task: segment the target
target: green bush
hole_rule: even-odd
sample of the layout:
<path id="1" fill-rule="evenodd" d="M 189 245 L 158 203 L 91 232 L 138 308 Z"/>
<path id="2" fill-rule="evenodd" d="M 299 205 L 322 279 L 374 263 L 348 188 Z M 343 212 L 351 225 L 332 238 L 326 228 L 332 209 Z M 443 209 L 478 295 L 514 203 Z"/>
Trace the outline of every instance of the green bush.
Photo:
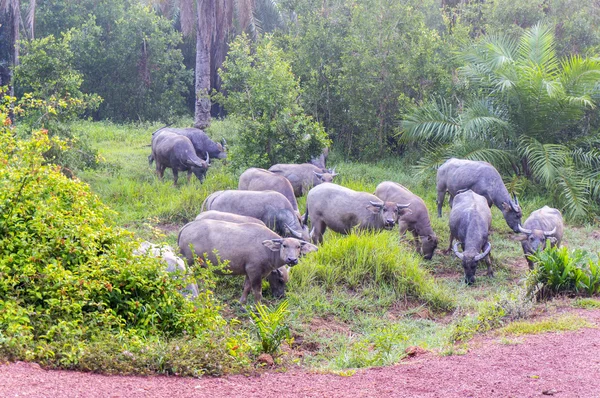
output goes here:
<path id="1" fill-rule="evenodd" d="M 173 341 L 180 341 L 191 351 L 204 351 L 204 347 L 219 347 L 210 354 L 187 359 L 185 374 L 216 373 L 237 368 L 246 362 L 246 335 L 235 331 L 220 315 L 220 307 L 211 290 L 214 283 L 210 273 L 200 273 L 201 295 L 192 302 L 179 294 L 186 282 L 168 275 L 163 264 L 157 259 L 131 254 L 138 244 L 131 234 L 107 221 L 112 213 L 80 180 L 66 178 L 57 166 L 45 164 L 43 153 L 53 146 L 64 149 L 64 143 L 48 137 L 45 131 L 34 133 L 29 140 L 18 140 L 11 133 L 5 108 L 0 107 L 0 162 L 0 358 L 34 360 L 49 366 L 90 369 L 85 359 L 100 354 L 108 363 L 106 369 L 114 368 L 127 371 L 119 362 L 124 359 L 114 353 L 129 351 L 128 346 L 143 347 L 141 340 L 152 354 L 145 353 L 146 362 L 157 363 L 161 345 L 171 350 Z M 154 371 L 171 373 L 176 365 L 150 368 Z"/>
<path id="2" fill-rule="evenodd" d="M 283 52 L 275 47 L 271 41 L 265 40 L 259 43 L 256 49 L 252 49 L 250 41 L 247 36 L 241 35 L 232 43 L 226 60 L 220 73 L 223 80 L 223 88 L 228 95 L 216 94 L 215 99 L 225 106 L 232 118 L 242 126 L 236 144 L 230 151 L 232 161 L 237 165 L 263 167 L 267 168 L 276 163 L 302 163 L 321 153 L 322 148 L 329 144 L 328 138 L 321 124 L 304 114 L 304 110 L 298 101 L 301 90 L 288 62 L 284 58 Z"/>
<path id="3" fill-rule="evenodd" d="M 546 249 L 537 253 L 531 257 L 536 265 L 529 278 L 528 283 L 530 287 L 541 285 L 538 295 L 543 296 L 552 296 L 561 293 L 593 295 L 600 292 L 600 262 L 595 262 L 587 256 L 586 252 L 578 249 L 570 252 L 567 247 L 558 248 L 547 245 Z"/>
<path id="4" fill-rule="evenodd" d="M 250 311 L 249 313 L 261 344 L 260 351 L 269 354 L 275 354 L 279 348 L 284 339 L 290 339 L 290 332 L 289 327 L 286 322 L 286 318 L 289 313 L 287 300 L 283 300 L 275 309 L 271 310 L 265 305 L 260 303 L 256 303 L 256 313 Z"/>

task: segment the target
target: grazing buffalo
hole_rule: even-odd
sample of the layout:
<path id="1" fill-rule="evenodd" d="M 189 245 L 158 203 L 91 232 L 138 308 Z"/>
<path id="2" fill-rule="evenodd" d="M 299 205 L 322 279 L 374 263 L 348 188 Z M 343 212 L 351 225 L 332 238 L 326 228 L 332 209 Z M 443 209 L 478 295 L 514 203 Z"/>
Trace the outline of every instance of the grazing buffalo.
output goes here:
<path id="1" fill-rule="evenodd" d="M 227 156 L 224 138 L 221 143 L 217 143 L 211 140 L 204 131 L 196 128 L 175 128 L 165 127 L 158 130 L 153 133 L 153 140 L 156 135 L 167 132 L 187 137 L 191 141 L 197 156 L 206 161 L 208 157 L 215 159 L 225 159 Z M 152 153 L 148 158 L 150 166 L 155 158 Z"/>
<path id="2" fill-rule="evenodd" d="M 431 259 L 438 244 L 438 239 L 431 226 L 429 215 L 424 201 L 419 197 L 403 186 L 395 182 L 385 181 L 376 186 L 375 194 L 378 198 L 386 202 L 405 203 L 410 203 L 410 210 L 402 212 L 398 218 L 399 231 L 401 236 L 410 231 L 413 235 L 415 244 L 417 249 L 427 260 Z"/>
<path id="3" fill-rule="evenodd" d="M 283 176 L 289 180 L 294 190 L 294 193 L 296 197 L 304 196 L 312 187 L 325 182 L 332 182 L 334 177 L 337 175 L 334 170 L 323 169 L 308 163 L 303 164 L 277 164 L 269 168 L 269 171 Z"/>
<path id="4" fill-rule="evenodd" d="M 518 227 L 521 221 L 522 211 L 515 196 L 513 200 L 505 186 L 499 173 L 491 164 L 481 161 L 474 161 L 451 158 L 444 163 L 438 170 L 437 175 L 437 203 L 438 217 L 441 217 L 441 210 L 446 192 L 450 193 L 450 206 L 453 207 L 453 198 L 461 191 L 471 190 L 476 193 L 484 197 L 490 207 L 494 204 L 501 210 L 508 225 L 514 232 L 519 232 Z"/>
<path id="5" fill-rule="evenodd" d="M 243 223 L 239 224 L 215 220 L 203 220 L 190 223 L 183 227 L 179 234 L 178 243 L 181 252 L 191 266 L 195 255 L 217 265 L 216 251 L 221 261 L 228 261 L 227 269 L 234 275 L 245 275 L 245 280 L 240 303 L 245 304 L 251 288 L 257 303 L 262 299 L 262 279 L 269 276 L 271 280 L 276 277 L 281 278 L 282 286 L 287 275 L 271 276 L 272 272 L 279 270 L 286 265 L 293 266 L 297 264 L 301 255 L 317 250 L 317 247 L 307 242 L 293 238 L 282 238 L 271 230 L 261 225 L 253 223 Z"/>
<path id="6" fill-rule="evenodd" d="M 395 202 L 384 202 L 374 195 L 366 192 L 359 192 L 334 184 L 323 184 L 310 189 L 307 199 L 307 214 L 310 218 L 312 227 L 311 234 L 313 243 L 322 243 L 324 233 L 327 227 L 338 233 L 349 234 L 353 228 L 377 230 L 386 229 L 392 229 L 397 221 L 401 210 L 407 208 L 410 204 L 402 204 Z"/>
<path id="7" fill-rule="evenodd" d="M 317 157 L 312 157 L 309 163 L 318 167 L 322 169 L 326 169 L 327 157 L 328 159 L 329 151 L 329 147 L 328 149 L 327 147 L 323 149 L 321 154 Z"/>
<path id="8" fill-rule="evenodd" d="M 136 255 L 150 255 L 153 257 L 158 258 L 167 264 L 167 272 L 171 273 L 178 272 L 183 276 L 187 277 L 187 270 L 184 261 L 173 253 L 173 249 L 169 246 L 159 246 L 146 241 L 141 243 L 139 248 L 132 253 Z M 185 297 L 189 295 L 193 298 L 197 297 L 199 293 L 198 287 L 196 283 L 190 282 L 182 293 Z"/>
<path id="9" fill-rule="evenodd" d="M 491 225 L 491 212 L 486 199 L 482 196 L 477 194 L 471 190 L 466 191 L 458 194 L 454 197 L 454 202 L 450 214 L 449 224 L 450 228 L 450 244 L 447 253 L 451 247 L 456 256 L 461 259 L 465 274 L 465 281 L 468 285 L 474 283 L 477 264 L 481 259 L 485 258 L 488 266 L 487 274 L 493 277 L 493 272 L 491 268 L 491 260 L 489 255 L 491 248 L 488 238 Z M 459 242 L 462 246 L 463 252 L 459 252 L 458 246 Z M 456 243 L 452 244 L 454 239 L 458 239 Z"/>
<path id="10" fill-rule="evenodd" d="M 262 221 L 257 218 L 230 213 L 213 210 L 201 212 L 195 219 L 195 221 L 207 220 L 207 219 L 224 221 L 241 224 L 242 223 L 252 223 L 261 225 L 267 227 Z M 271 272 L 267 279 L 269 281 L 272 293 L 276 297 L 282 297 L 285 290 L 285 285 L 288 281 L 289 278 L 287 265 Z"/>
<path id="11" fill-rule="evenodd" d="M 289 180 L 281 175 L 259 168 L 249 168 L 240 175 L 238 187 L 239 190 L 260 191 L 275 191 L 280 193 L 288 199 L 294 210 L 298 211 L 298 206 L 296 198 L 294 194 L 294 190 Z"/>
<path id="12" fill-rule="evenodd" d="M 153 136 L 152 147 L 152 155 L 156 162 L 156 169 L 159 176 L 162 179 L 164 175 L 164 170 L 168 167 L 172 169 L 174 177 L 174 183 L 176 186 L 178 179 L 178 171 L 188 171 L 188 182 L 192 172 L 202 182 L 210 165 L 208 155 L 206 161 L 199 158 L 195 152 L 191 142 L 187 137 L 167 132 L 163 132 Z"/>
<path id="13" fill-rule="evenodd" d="M 202 206 L 202 211 L 209 210 L 215 210 L 253 217 L 259 219 L 275 232 L 282 236 L 291 236 L 299 239 L 308 240 L 310 239 L 308 228 L 300 218 L 298 212 L 294 210 L 287 198 L 278 192 L 272 191 L 258 191 L 226 190 L 224 191 L 218 191 L 208 196 Z"/>
<path id="14" fill-rule="evenodd" d="M 527 259 L 530 269 L 533 269 L 534 263 L 529 259 L 529 255 L 533 254 L 538 250 L 543 250 L 546 245 L 546 240 L 549 240 L 551 245 L 556 247 L 560 246 L 564 230 L 564 225 L 561 212 L 556 209 L 546 206 L 535 211 L 528 217 L 523 226 L 519 225 L 519 231 L 525 235 L 520 239 L 524 253 Z"/>

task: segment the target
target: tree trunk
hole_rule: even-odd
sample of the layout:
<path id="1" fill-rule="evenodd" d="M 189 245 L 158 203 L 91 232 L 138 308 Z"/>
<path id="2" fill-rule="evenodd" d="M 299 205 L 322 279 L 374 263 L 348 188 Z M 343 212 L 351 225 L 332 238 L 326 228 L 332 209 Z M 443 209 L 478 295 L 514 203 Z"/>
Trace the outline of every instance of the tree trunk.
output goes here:
<path id="1" fill-rule="evenodd" d="M 197 28 L 195 82 L 195 94 L 196 92 L 194 127 L 204 129 L 210 125 L 210 117 L 211 104 L 210 97 L 211 81 L 210 77 L 211 65 L 211 46 L 214 20 L 215 14 L 214 0 L 197 0 Z"/>
<path id="2" fill-rule="evenodd" d="M 9 81 L 10 87 L 9 92 L 11 97 L 14 97 L 14 84 L 13 71 L 15 66 L 19 65 L 19 46 L 18 42 L 20 38 L 19 23 L 19 14 L 20 10 L 19 5 L 19 1 L 15 4 L 17 5 L 13 4 L 12 13 L 12 30 L 13 28 L 12 37 L 13 53 L 12 66 L 9 73 L 10 83 Z"/>

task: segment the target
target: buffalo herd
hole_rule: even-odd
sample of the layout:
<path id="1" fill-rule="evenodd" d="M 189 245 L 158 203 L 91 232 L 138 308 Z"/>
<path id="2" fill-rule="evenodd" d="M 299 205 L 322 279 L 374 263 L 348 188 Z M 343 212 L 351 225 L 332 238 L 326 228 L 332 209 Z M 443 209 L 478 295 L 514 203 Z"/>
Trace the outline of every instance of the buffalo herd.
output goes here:
<path id="1" fill-rule="evenodd" d="M 178 238 L 179 251 L 190 267 L 195 261 L 226 262 L 228 273 L 245 277 L 240 303 L 245 304 L 251 289 L 256 302 L 262 298 L 262 279 L 268 279 L 274 297 L 282 297 L 289 277 L 288 268 L 297 264 L 301 256 L 317 250 L 327 228 L 342 234 L 348 234 L 355 230 L 391 230 L 398 224 L 401 239 L 408 231 L 412 234 L 416 251 L 429 261 L 432 257 L 438 244 L 438 238 L 432 228 L 427 207 L 422 199 L 400 184 L 389 181 L 380 182 L 374 193 L 356 191 L 334 183 L 335 171 L 325 167 L 329 150 L 325 150 L 305 164 L 275 164 L 268 169 L 250 168 L 241 174 L 237 190 L 216 191 L 206 198 L 196 219 L 181 228 Z M 508 226 L 515 232 L 523 234 L 519 237 L 530 268 L 534 267 L 528 256 L 545 247 L 547 241 L 554 246 L 560 245 L 564 228 L 561 212 L 547 206 L 535 211 L 521 225 L 522 211 L 516 196 L 511 197 L 497 170 L 487 162 L 451 158 L 439 167 L 436 181 L 438 218 L 447 192 L 451 209 L 449 217 L 450 242 L 445 254 L 451 250 L 462 261 L 466 284 L 473 284 L 478 261 L 484 260 L 488 267 L 488 275 L 493 276 L 490 256 L 492 247 L 489 241 L 493 205 L 500 209 Z M 179 171 L 188 171 L 188 180 L 193 172 L 201 182 L 210 166 L 210 159 L 226 159 L 226 142 L 215 143 L 202 130 L 190 128 L 181 129 L 163 128 L 153 133 L 149 164 L 155 161 L 158 175 L 162 178 L 165 167 L 172 168 L 176 185 Z M 160 248 L 145 242 L 139 251 L 163 258 L 171 270 L 186 270 L 183 261 L 175 256 L 170 247 Z M 295 198 L 306 195 L 306 211 L 302 216 Z M 185 294 L 197 295 L 197 287 L 188 284 Z"/>

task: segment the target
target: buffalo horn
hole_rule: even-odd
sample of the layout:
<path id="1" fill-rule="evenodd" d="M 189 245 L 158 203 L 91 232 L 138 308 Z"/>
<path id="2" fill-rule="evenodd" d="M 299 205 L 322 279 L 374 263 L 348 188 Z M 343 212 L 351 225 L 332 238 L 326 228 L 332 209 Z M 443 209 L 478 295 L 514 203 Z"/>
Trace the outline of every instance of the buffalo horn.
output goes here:
<path id="1" fill-rule="evenodd" d="M 547 237 L 554 235 L 555 231 L 556 233 L 557 228 L 556 226 L 550 231 L 544 231 L 544 235 Z"/>
<path id="2" fill-rule="evenodd" d="M 221 143 L 224 149 L 226 148 L 227 144 L 225 138 L 222 138 L 221 141 Z"/>
<path id="3" fill-rule="evenodd" d="M 406 204 L 402 204 L 396 203 L 397 208 L 400 209 L 408 208 L 411 204 L 411 203 Z"/>
<path id="4" fill-rule="evenodd" d="M 482 259 L 487 255 L 488 255 L 491 250 L 491 246 L 490 242 L 486 242 L 486 247 L 483 253 L 478 254 L 480 255 L 475 256 L 474 261 L 478 261 Z"/>
<path id="5" fill-rule="evenodd" d="M 207 151 L 206 153 L 206 162 L 209 166 L 210 164 L 209 154 Z"/>
<path id="6" fill-rule="evenodd" d="M 378 202 L 370 201 L 370 204 L 374 206 L 379 208 L 383 208 L 384 204 L 380 202 Z"/>
<path id="7" fill-rule="evenodd" d="M 523 228 L 519 223 L 518 226 L 519 231 L 523 233 L 528 235 L 532 234 L 533 231 L 532 230 Z"/>
<path id="8" fill-rule="evenodd" d="M 318 173 L 315 171 L 312 172 L 318 177 L 321 178 L 323 177 L 323 174 L 322 173 Z"/>
<path id="9" fill-rule="evenodd" d="M 294 230 L 286 223 L 285 225 L 291 235 L 293 235 L 295 238 L 300 239 L 302 238 L 302 234 L 301 234 Z"/>
<path id="10" fill-rule="evenodd" d="M 462 260 L 464 256 L 462 252 L 461 254 L 458 249 L 459 241 L 456 241 L 453 246 L 453 251 L 457 257 L 461 260 Z"/>

